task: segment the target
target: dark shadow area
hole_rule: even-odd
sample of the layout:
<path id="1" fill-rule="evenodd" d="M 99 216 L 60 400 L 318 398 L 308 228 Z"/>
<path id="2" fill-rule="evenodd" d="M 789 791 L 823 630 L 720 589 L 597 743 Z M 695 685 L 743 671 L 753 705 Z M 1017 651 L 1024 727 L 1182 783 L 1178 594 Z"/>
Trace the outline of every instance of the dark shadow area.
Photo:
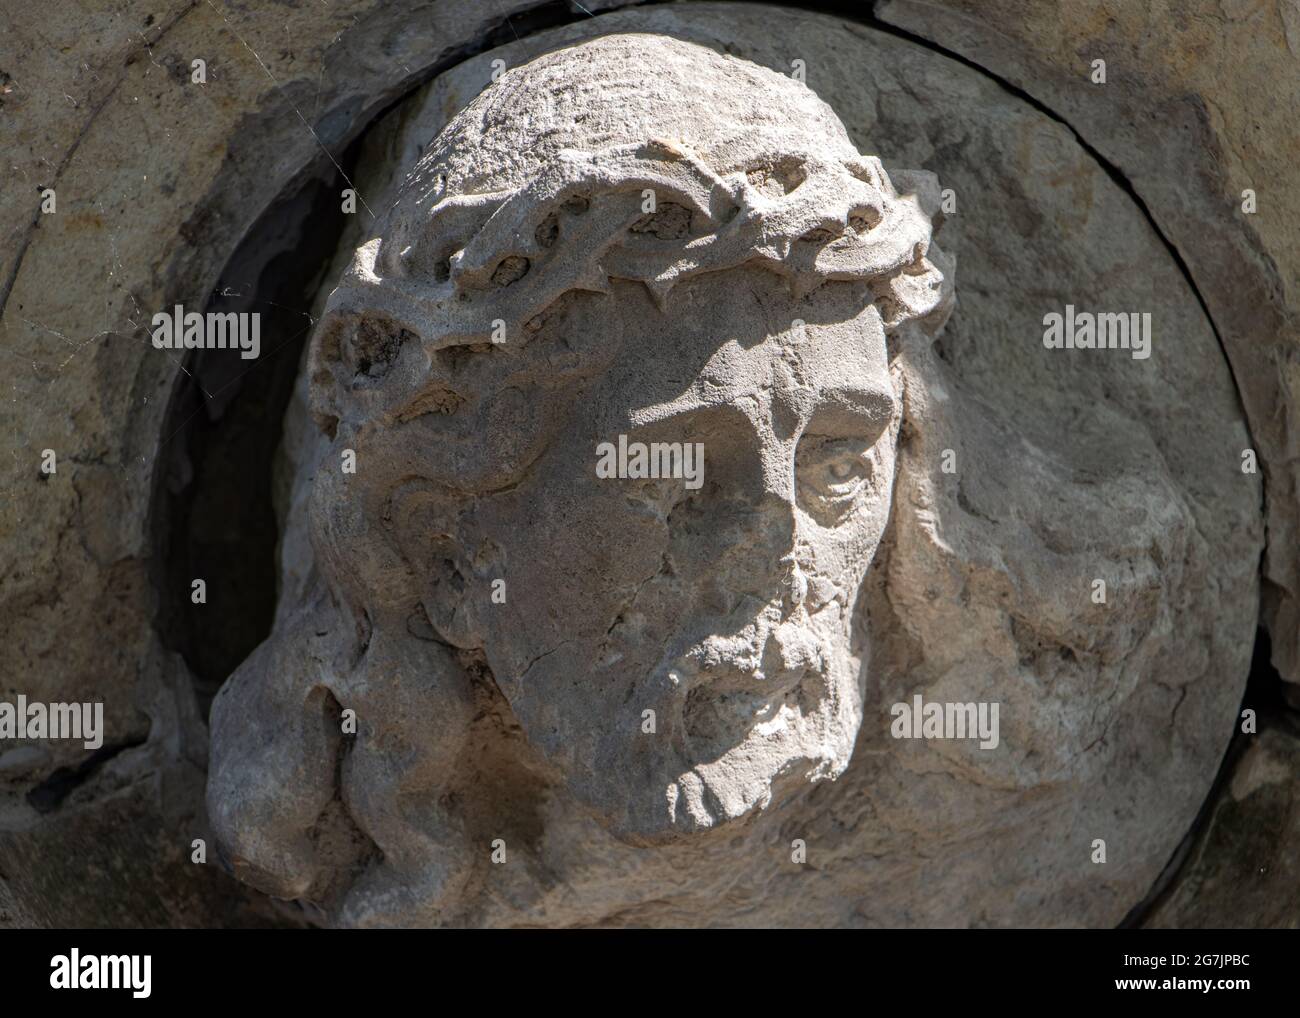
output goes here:
<path id="1" fill-rule="evenodd" d="M 1285 684 L 1271 662 L 1271 641 L 1266 631 L 1261 628 L 1257 633 L 1246 690 L 1234 720 L 1233 735 L 1210 790 L 1190 828 L 1146 897 L 1131 909 L 1118 928 L 1123 929 L 1142 928 L 1147 918 L 1165 901 L 1193 848 L 1205 830 L 1225 787 L 1230 781 L 1251 740 L 1269 727 L 1281 726 L 1296 730 L 1295 716 L 1285 698 Z M 1243 732 L 1242 712 L 1248 709 L 1255 711 L 1256 735 Z"/>
<path id="2" fill-rule="evenodd" d="M 345 226 L 339 193 L 346 185 L 340 172 L 325 160 L 269 208 L 237 249 L 202 311 L 260 314 L 260 356 L 243 360 L 238 350 L 187 350 L 183 370 L 169 407 L 157 489 L 154 494 L 155 576 L 159 592 L 158 628 L 166 646 L 182 655 L 193 674 L 204 712 L 226 676 L 268 635 L 274 615 L 277 589 L 276 550 L 279 535 L 272 503 L 272 465 L 303 350 L 311 329 L 310 305 Z M 193 603 L 192 583 L 204 580 L 206 603 Z M 355 144 L 340 162 L 348 173 L 355 156 Z"/>
<path id="3" fill-rule="evenodd" d="M 88 757 L 74 766 L 60 768 L 26 794 L 26 800 L 38 813 L 45 814 L 55 811 L 73 791 L 87 781 L 109 760 L 127 750 L 141 746 L 147 742 L 147 738 L 143 737 L 127 742 L 102 746 Z"/>

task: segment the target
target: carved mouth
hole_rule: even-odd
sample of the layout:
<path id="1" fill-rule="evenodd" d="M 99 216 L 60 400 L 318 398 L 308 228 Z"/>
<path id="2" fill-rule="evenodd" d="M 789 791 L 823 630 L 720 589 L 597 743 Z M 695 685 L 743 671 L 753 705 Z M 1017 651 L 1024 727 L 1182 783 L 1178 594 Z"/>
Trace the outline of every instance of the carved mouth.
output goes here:
<path id="1" fill-rule="evenodd" d="M 807 620 L 797 624 L 787 622 L 775 627 L 760 625 L 750 639 L 708 637 L 674 659 L 666 670 L 667 681 L 675 686 L 681 697 L 682 732 L 689 760 L 716 760 L 755 736 L 771 735 L 818 710 L 829 689 L 826 670 L 833 655 L 825 637 Z"/>
<path id="2" fill-rule="evenodd" d="M 800 670 L 788 674 L 779 685 L 753 690 L 720 689 L 708 684 L 696 686 L 686 696 L 682 712 L 683 732 L 689 758 L 698 761 L 713 761 L 721 758 L 755 736 L 762 737 L 815 712 L 827 693 L 827 685 L 822 674 Z"/>
<path id="3" fill-rule="evenodd" d="M 785 617 L 779 603 L 773 601 L 759 611 L 735 612 L 730 619 L 711 625 L 711 632 L 665 662 L 670 682 L 691 691 L 702 684 L 717 690 L 733 690 L 740 692 L 784 693 L 810 673 L 823 674 L 833 656 L 830 635 L 841 626 L 838 608 L 808 613 L 801 608 L 791 617 Z M 749 619 L 741 626 L 738 615 Z"/>

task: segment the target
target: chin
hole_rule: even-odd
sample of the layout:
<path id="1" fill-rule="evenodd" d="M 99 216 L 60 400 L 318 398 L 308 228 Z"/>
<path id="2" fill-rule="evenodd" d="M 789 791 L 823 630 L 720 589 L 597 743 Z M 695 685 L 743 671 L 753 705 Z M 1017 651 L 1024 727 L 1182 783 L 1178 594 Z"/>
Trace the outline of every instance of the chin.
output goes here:
<path id="1" fill-rule="evenodd" d="M 697 761 L 666 788 L 667 821 L 673 830 L 687 832 L 710 830 L 742 820 L 802 794 L 819 782 L 838 778 L 849 766 L 862 716 L 862 689 L 853 669 L 838 676 L 810 675 L 790 689 L 779 704 L 773 705 L 759 717 L 745 717 L 735 722 L 746 727 L 744 734 L 722 752 L 700 753 L 688 744 L 686 757 Z"/>

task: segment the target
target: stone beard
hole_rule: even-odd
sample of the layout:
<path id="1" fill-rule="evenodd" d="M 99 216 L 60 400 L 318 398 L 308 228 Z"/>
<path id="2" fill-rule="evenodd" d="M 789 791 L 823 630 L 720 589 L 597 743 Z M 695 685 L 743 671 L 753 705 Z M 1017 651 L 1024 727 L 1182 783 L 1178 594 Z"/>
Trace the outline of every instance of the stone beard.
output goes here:
<path id="1" fill-rule="evenodd" d="M 309 367 L 315 418 L 334 444 L 312 486 L 312 539 L 322 582 L 312 598 L 238 669 L 213 704 L 209 810 L 222 847 L 238 875 L 276 895 L 325 901 L 343 925 L 393 925 L 443 921 L 460 907 L 481 854 L 448 782 L 466 764 L 478 682 L 492 683 L 549 775 L 617 837 L 644 844 L 695 835 L 760 811 L 847 767 L 860 723 L 867 677 L 858 596 L 889 517 L 901 407 L 888 344 L 932 339 L 951 307 L 951 265 L 930 242 L 939 189 L 928 174 L 889 175 L 853 148 L 835 114 L 799 82 L 672 38 L 613 35 L 555 52 L 506 73 L 449 123 L 413 168 L 378 235 L 359 248 L 314 337 Z M 321 833 L 342 815 L 374 850 L 358 855 Z M 650 450 L 668 469 L 630 469 L 630 449 Z M 336 718 L 341 707 L 357 712 L 357 736 L 345 743 Z M 596 468 L 601 446 L 616 450 L 612 471 Z M 337 469 L 343 451 L 355 453 L 355 474 Z"/>

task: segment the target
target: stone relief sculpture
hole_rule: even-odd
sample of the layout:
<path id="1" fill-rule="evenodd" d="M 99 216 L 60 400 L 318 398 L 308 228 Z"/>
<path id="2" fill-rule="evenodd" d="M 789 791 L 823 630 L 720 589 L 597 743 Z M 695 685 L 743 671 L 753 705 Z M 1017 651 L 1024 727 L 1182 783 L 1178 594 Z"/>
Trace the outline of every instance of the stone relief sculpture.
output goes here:
<path id="1" fill-rule="evenodd" d="M 1161 839 L 1198 800 L 1222 730 L 1194 719 L 1232 711 L 1241 693 L 1210 678 L 1234 664 L 1232 640 L 1190 675 L 1165 650 L 1174 631 L 1197 643 L 1235 619 L 1194 592 L 1201 573 L 1248 605 L 1247 556 L 1208 557 L 1200 538 L 1250 541 L 1247 493 L 1203 494 L 1185 425 L 1143 423 L 1154 369 L 1174 390 L 1204 389 L 1195 417 L 1212 443 L 1233 442 L 1234 413 L 1186 360 L 1091 357 L 1063 387 L 1063 361 L 1028 358 L 1004 318 L 1044 312 L 1025 278 L 1054 272 L 1060 258 L 1021 250 L 988 213 L 945 217 L 936 177 L 880 164 L 934 131 L 945 138 L 962 100 L 911 101 L 875 149 L 853 141 L 821 97 L 772 66 L 761 23 L 749 34 L 704 9 L 578 27 L 506 51 L 509 69 L 493 81 L 486 57 L 438 80 L 370 159 L 369 194 L 386 216 L 355 241 L 313 340 L 303 394 L 320 439 L 296 439 L 294 508 L 286 521 L 286 586 L 275 634 L 225 685 L 213 709 L 208 809 L 235 872 L 276 895 L 315 902 L 340 924 L 683 923 L 702 910 L 725 922 L 953 923 L 977 911 L 1003 916 L 1011 886 L 1070 902 L 1102 872 L 1119 898 L 1148 888 L 1168 856 Z M 1000 738 L 926 740 L 922 715 L 926 704 L 997 708 Z M 1081 306 L 1135 300 L 1124 267 L 1086 264 L 1054 287 Z M 1017 213 L 1024 200 L 990 157 L 957 164 L 960 192 Z M 975 248 L 968 302 L 934 233 Z M 798 879 L 790 844 L 812 832 L 827 880 Z M 1102 835 L 1123 865 L 1080 865 Z M 685 476 L 650 476 L 631 462 L 635 449 Z M 1139 801 L 1147 804 L 1124 829 L 1110 818 Z M 768 67 L 717 51 L 738 45 Z M 1091 600 L 1096 576 L 1107 582 L 1105 606 Z"/>
<path id="2" fill-rule="evenodd" d="M 996 1 L 976 20 L 955 0 L 879 2 L 865 21 L 764 4 L 432 0 L 414 7 L 334 3 L 317 6 L 199 5 L 140 28 L 133 8 L 106 12 L 60 65 L 0 57 L 0 134 L 22 189 L 0 193 L 0 346 L 11 369 L 0 580 L 12 667 L 0 671 L 0 926 L 1055 926 L 1295 924 L 1285 816 L 1293 781 L 1294 606 L 1287 309 L 1286 183 L 1276 106 L 1179 75 L 1232 41 L 1244 78 L 1283 92 L 1290 53 L 1272 21 L 1196 1 L 1177 32 L 1119 8 L 1074 20 Z M 17 8 L 0 19 L 43 51 L 46 27 Z M 1105 42 L 1110 81 L 1078 62 Z M 223 347 L 192 347 L 217 323 Z M 162 308 L 170 341 L 147 331 Z"/>
<path id="3" fill-rule="evenodd" d="M 672 39 L 620 34 L 563 50 L 511 71 L 450 122 L 411 171 L 377 238 L 363 245 L 328 303 L 309 361 L 314 415 L 340 455 L 355 454 L 356 472 L 319 470 L 312 494 L 312 534 L 325 585 L 316 601 L 242 667 L 214 703 L 210 810 L 236 869 L 285 897 L 307 894 L 332 863 L 309 833 L 334 796 L 383 855 L 347 896 L 348 922 L 431 920 L 467 870 L 467 851 L 442 779 L 465 751 L 473 706 L 470 671 L 490 673 L 524 730 L 579 800 L 619 836 L 655 841 L 737 820 L 847 767 L 860 724 L 869 653 L 856 620 L 861 589 L 888 518 L 902 403 L 887 344 L 933 337 L 952 304 L 952 267 L 931 240 L 939 190 L 930 174 L 910 174 L 902 195 L 877 159 L 856 152 L 833 113 L 806 88 L 773 72 Z M 702 450 L 701 476 L 599 477 L 597 445 L 622 439 L 655 456 Z M 326 724 L 325 702 L 357 710 L 357 739 L 338 774 L 341 735 Z"/>

